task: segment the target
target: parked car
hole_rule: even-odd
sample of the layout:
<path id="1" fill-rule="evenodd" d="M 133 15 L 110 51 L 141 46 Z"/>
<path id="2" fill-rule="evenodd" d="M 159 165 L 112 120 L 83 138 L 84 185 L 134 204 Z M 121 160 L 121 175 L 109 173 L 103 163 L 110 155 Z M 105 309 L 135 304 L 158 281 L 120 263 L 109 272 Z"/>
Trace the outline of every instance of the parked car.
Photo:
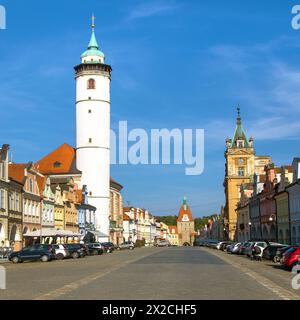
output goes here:
<path id="1" fill-rule="evenodd" d="M 283 248 L 287 247 L 287 245 L 279 244 L 269 244 L 263 251 L 263 258 L 267 260 L 271 260 L 274 261 L 274 257 L 276 256 L 277 250 Z"/>
<path id="2" fill-rule="evenodd" d="M 52 260 L 55 259 L 55 251 L 52 245 L 42 244 L 39 244 L 35 245 L 26 247 L 19 251 L 13 252 L 9 254 L 9 261 L 12 261 L 13 263 L 17 263 L 25 261 L 34 261 L 39 260 L 43 262 L 47 262 Z"/>
<path id="3" fill-rule="evenodd" d="M 104 252 L 108 253 L 112 253 L 114 251 L 115 247 L 115 245 L 113 243 L 109 242 L 105 242 L 101 243 L 101 244 L 103 248 Z"/>
<path id="4" fill-rule="evenodd" d="M 170 242 L 166 240 L 161 240 L 155 244 L 157 245 L 155 246 L 160 247 L 167 247 L 171 246 Z"/>
<path id="5" fill-rule="evenodd" d="M 232 242 L 230 241 L 224 241 L 219 247 L 221 248 L 218 250 L 225 251 L 227 250 L 227 246 L 232 244 Z"/>
<path id="6" fill-rule="evenodd" d="M 217 243 L 216 248 L 217 250 L 221 250 L 221 248 L 225 243 L 226 245 L 226 241 L 222 241 Z"/>
<path id="7" fill-rule="evenodd" d="M 87 246 L 89 256 L 90 255 L 99 255 L 103 254 L 104 250 L 103 251 L 103 246 L 99 243 L 89 243 L 85 246 Z"/>
<path id="8" fill-rule="evenodd" d="M 244 255 L 245 253 L 245 252 L 250 245 L 251 247 L 252 242 L 246 241 L 247 242 L 243 242 L 240 247 L 239 250 L 239 254 Z"/>
<path id="9" fill-rule="evenodd" d="M 211 248 L 216 249 L 219 243 L 218 241 L 212 240 L 207 240 L 206 244 L 206 248 L 207 247 Z"/>
<path id="10" fill-rule="evenodd" d="M 124 242 L 117 247 L 118 250 L 129 249 L 129 250 L 133 250 L 134 248 L 134 243 L 131 241 L 126 241 L 128 242 Z"/>
<path id="11" fill-rule="evenodd" d="M 283 253 L 285 252 L 293 246 L 288 245 L 285 247 L 279 248 L 277 249 L 275 257 L 273 259 L 274 262 L 277 263 L 281 263 L 281 261 L 283 257 Z"/>
<path id="12" fill-rule="evenodd" d="M 251 257 L 254 247 L 260 247 L 261 249 L 261 256 L 263 251 L 267 246 L 267 243 L 263 241 L 258 241 L 260 242 L 252 242 L 250 246 L 247 246 L 244 252 L 245 252 L 245 256 L 246 255 L 249 257 Z"/>
<path id="13" fill-rule="evenodd" d="M 238 254 L 241 246 L 243 244 L 239 242 L 240 243 L 236 243 L 233 247 L 231 253 L 234 254 Z"/>
<path id="14" fill-rule="evenodd" d="M 232 243 L 227 245 L 226 247 L 226 251 L 229 253 L 233 253 L 233 249 L 236 247 L 237 243 L 235 242 Z"/>
<path id="15" fill-rule="evenodd" d="M 80 244 L 72 243 L 67 243 L 69 244 L 65 244 L 69 252 L 71 257 L 74 259 L 81 258 L 79 257 L 84 257 L 88 254 L 88 250 L 87 249 L 84 245 Z"/>
<path id="16" fill-rule="evenodd" d="M 55 252 L 55 257 L 57 260 L 61 260 L 69 257 L 70 255 L 69 251 L 66 245 L 62 244 L 53 244 L 52 247 L 54 248 Z"/>
<path id="17" fill-rule="evenodd" d="M 283 253 L 282 264 L 285 268 L 291 270 L 297 263 L 298 265 L 298 257 L 300 254 L 300 247 L 298 247 L 294 246 L 290 248 L 285 252 Z"/>

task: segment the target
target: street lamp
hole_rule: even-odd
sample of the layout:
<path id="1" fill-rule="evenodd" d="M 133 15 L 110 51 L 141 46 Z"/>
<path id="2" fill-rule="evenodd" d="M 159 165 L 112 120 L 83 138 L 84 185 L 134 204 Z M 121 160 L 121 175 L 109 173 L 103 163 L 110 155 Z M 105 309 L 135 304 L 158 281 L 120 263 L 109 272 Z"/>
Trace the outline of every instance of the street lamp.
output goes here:
<path id="1" fill-rule="evenodd" d="M 276 239 L 275 239 L 277 242 L 278 238 L 278 230 L 276 216 L 275 214 L 271 214 L 269 218 L 269 222 L 275 222 L 275 235 Z"/>

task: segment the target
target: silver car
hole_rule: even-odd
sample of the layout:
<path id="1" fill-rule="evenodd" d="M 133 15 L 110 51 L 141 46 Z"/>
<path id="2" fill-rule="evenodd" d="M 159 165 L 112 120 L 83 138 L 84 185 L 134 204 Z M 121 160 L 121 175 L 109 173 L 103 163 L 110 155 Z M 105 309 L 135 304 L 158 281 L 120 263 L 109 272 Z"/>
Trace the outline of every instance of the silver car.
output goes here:
<path id="1" fill-rule="evenodd" d="M 171 246 L 170 242 L 166 240 L 162 240 L 160 241 L 155 245 L 158 247 L 167 247 Z"/>
<path id="2" fill-rule="evenodd" d="M 134 249 L 134 243 L 130 241 L 126 241 L 128 242 L 125 242 L 121 244 L 117 247 L 117 250 L 127 249 L 132 250 Z"/>

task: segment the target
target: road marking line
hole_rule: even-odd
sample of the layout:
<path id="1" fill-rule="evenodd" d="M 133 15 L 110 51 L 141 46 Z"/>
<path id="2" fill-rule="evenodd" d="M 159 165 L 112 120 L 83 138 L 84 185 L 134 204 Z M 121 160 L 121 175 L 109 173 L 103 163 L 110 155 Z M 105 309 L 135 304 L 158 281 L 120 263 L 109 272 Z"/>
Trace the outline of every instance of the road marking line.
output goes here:
<path id="1" fill-rule="evenodd" d="M 101 278 L 110 273 L 117 270 L 122 268 L 128 265 L 144 258 L 155 254 L 158 253 L 157 250 L 156 252 L 144 254 L 144 255 L 132 260 L 128 260 L 122 263 L 115 267 L 108 269 L 110 270 L 100 272 L 84 278 L 69 284 L 65 285 L 62 287 L 45 294 L 43 294 L 33 299 L 34 300 L 53 300 L 61 296 L 71 292 L 81 287 Z M 165 248 L 164 250 L 160 250 L 159 252 L 166 250 Z"/>
<path id="2" fill-rule="evenodd" d="M 285 300 L 299 300 L 299 295 L 294 294 L 291 292 L 283 288 L 276 284 L 272 281 L 261 275 L 238 263 L 234 262 L 226 257 L 218 254 L 215 252 L 211 251 L 208 249 L 203 248 L 201 249 L 217 257 L 231 265 L 236 268 L 242 271 L 247 275 L 263 286 L 277 295 L 282 299 Z"/>

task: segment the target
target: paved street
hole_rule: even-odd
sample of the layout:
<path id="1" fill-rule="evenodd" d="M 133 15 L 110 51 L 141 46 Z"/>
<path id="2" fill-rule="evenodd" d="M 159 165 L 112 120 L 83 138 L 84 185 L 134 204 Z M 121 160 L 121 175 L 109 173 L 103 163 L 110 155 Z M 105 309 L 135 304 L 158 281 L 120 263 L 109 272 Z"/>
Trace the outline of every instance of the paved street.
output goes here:
<path id="1" fill-rule="evenodd" d="M 228 255 L 222 252 L 196 247 L 188 247 L 172 248 L 143 248 L 132 251 L 123 251 L 101 256 L 96 256 L 75 260 L 55 261 L 48 263 L 25 263 L 16 265 L 4 264 L 7 269 L 7 290 L 0 290 L 0 299 L 154 299 L 292 299 L 296 299 L 298 292 L 293 291 L 290 287 L 290 273 L 280 270 L 262 263 L 250 261 L 243 257 Z"/>

